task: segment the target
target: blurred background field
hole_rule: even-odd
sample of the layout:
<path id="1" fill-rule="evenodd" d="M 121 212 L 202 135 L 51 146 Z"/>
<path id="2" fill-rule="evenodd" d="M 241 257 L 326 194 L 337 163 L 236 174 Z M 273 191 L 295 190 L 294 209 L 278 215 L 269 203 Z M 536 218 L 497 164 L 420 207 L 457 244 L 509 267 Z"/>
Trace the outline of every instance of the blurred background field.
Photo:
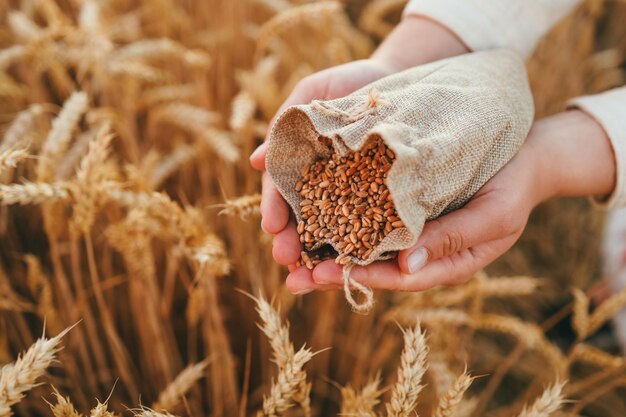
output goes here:
<path id="1" fill-rule="evenodd" d="M 572 415 L 619 417 L 626 415 L 626 360 L 618 354 L 609 326 L 599 319 L 595 335 L 587 335 L 583 327 L 585 298 L 580 296 L 573 330 L 570 316 L 573 288 L 585 290 L 591 298 L 602 290 L 600 255 L 603 214 L 584 200 L 556 200 L 537 208 L 519 244 L 462 289 L 440 289 L 423 294 L 378 294 L 375 312 L 366 316 L 353 314 L 338 292 L 292 297 L 281 284 L 286 273 L 271 260 L 271 238 L 260 231 L 258 212 L 259 174 L 248 167 L 247 156 L 263 139 L 269 120 L 299 79 L 320 69 L 368 56 L 399 18 L 404 0 L 348 1 L 344 3 L 277 0 L 3 0 L 0 11 L 0 153 L 26 148 L 26 156 L 3 162 L 0 177 L 0 364 L 11 363 L 43 333 L 53 336 L 79 322 L 62 340 L 64 347 L 44 381 L 12 408 L 17 415 L 53 415 L 46 401 L 54 402 L 51 384 L 83 413 L 108 398 L 109 409 L 122 413 L 141 404 L 149 406 L 186 366 L 209 359 L 186 395 L 168 410 L 176 415 L 254 416 L 276 375 L 269 345 L 255 324 L 259 321 L 254 302 L 237 290 L 271 298 L 291 324 L 290 333 L 296 349 L 305 343 L 318 353 L 305 367 L 312 385 L 311 409 L 314 416 L 338 415 L 342 403 L 341 386 L 361 387 L 380 370 L 383 388 L 395 383 L 403 336 L 396 323 L 409 328 L 420 318 L 428 335 L 430 366 L 418 408 L 419 416 L 429 416 L 454 377 L 466 368 L 477 377 L 466 395 L 460 415 L 513 416 L 558 378 L 570 380 L 564 391 Z M 562 110 L 570 98 L 626 84 L 626 3 L 622 1 L 586 0 L 544 39 L 527 65 L 539 118 Z M 287 415 L 307 415 L 306 406 L 288 409 Z"/>

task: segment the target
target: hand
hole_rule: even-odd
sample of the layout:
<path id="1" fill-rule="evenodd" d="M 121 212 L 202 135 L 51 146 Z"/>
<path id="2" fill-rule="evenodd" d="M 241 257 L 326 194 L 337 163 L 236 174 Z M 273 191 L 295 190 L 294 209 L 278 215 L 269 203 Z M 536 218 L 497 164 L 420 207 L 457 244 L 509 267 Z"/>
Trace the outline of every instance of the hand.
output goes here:
<path id="1" fill-rule="evenodd" d="M 279 114 L 288 107 L 293 105 L 307 103 L 315 99 L 327 100 L 344 96 L 378 79 L 391 74 L 394 70 L 373 59 L 356 61 L 321 71 L 303 79 L 296 87 L 277 113 Z M 261 209 L 263 230 L 274 235 L 273 248 L 273 254 L 276 261 L 284 265 L 291 265 L 296 263 L 300 256 L 301 246 L 294 219 L 290 214 L 290 208 L 270 180 L 268 176 L 264 173 L 262 184 L 262 196 Z M 267 146 L 265 141 L 252 155 L 250 160 L 253 167 L 260 170 L 265 169 L 265 157 Z"/>
<path id="2" fill-rule="evenodd" d="M 357 281 L 372 288 L 403 291 L 420 291 L 439 285 L 454 285 L 466 282 L 471 276 L 501 255 L 515 243 L 523 231 L 531 211 L 539 203 L 553 196 L 595 195 L 602 196 L 610 193 L 615 183 L 615 161 L 609 140 L 601 126 L 591 117 L 580 111 L 569 111 L 536 123 L 519 153 L 503 168 L 462 208 L 426 224 L 422 234 L 413 248 L 400 252 L 398 259 L 375 263 L 366 267 L 354 267 L 350 276 Z M 302 268 L 295 269 L 287 278 L 287 286 L 293 293 L 302 293 L 310 291 L 339 289 L 342 285 L 342 268 L 333 261 L 324 261 L 312 271 Z"/>
<path id="3" fill-rule="evenodd" d="M 380 78 L 413 66 L 443 58 L 468 52 L 466 46 L 446 28 L 430 20 L 415 16 L 408 16 L 401 22 L 381 45 L 370 59 L 353 62 L 325 70 L 307 77 L 300 82 L 276 114 L 278 114 L 291 105 L 308 103 L 314 99 L 331 99 L 344 96 Z M 293 265 L 299 259 L 301 248 L 294 221 L 287 204 L 265 174 L 263 178 L 263 194 L 261 206 L 262 227 L 265 231 L 274 235 L 273 254 L 277 262 L 286 265 Z M 250 157 L 251 166 L 259 170 L 264 170 L 267 146 L 264 142 Z M 409 53 L 406 49 L 407 44 L 412 45 Z"/>

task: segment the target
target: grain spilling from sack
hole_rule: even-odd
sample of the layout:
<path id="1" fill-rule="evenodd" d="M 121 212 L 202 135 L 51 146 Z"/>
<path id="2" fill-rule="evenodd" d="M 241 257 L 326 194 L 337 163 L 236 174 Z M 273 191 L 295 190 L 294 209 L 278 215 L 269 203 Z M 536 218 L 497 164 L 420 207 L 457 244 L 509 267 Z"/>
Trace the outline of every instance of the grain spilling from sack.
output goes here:
<path id="1" fill-rule="evenodd" d="M 397 212 L 390 192 L 386 183 L 387 175 L 396 156 L 381 140 L 372 140 L 360 150 L 343 156 L 333 152 L 328 158 L 320 159 L 302 169 L 302 177 L 296 184 L 296 190 L 303 199 L 300 203 L 301 220 L 298 224 L 297 228 L 304 250 L 301 255 L 300 264 L 312 269 L 318 262 L 335 257 L 331 251 L 312 252 L 318 242 L 322 240 L 331 240 L 338 253 L 336 263 L 345 264 L 352 257 L 362 260 L 368 260 L 375 247 L 393 230 L 405 227 Z"/>

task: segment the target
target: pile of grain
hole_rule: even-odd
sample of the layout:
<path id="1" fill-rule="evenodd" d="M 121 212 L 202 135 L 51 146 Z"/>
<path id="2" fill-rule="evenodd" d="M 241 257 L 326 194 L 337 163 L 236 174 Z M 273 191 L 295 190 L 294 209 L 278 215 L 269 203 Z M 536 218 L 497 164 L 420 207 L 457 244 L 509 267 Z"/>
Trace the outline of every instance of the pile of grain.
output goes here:
<path id="1" fill-rule="evenodd" d="M 302 254 L 302 263 L 310 268 L 323 259 L 318 253 L 310 257 L 307 252 L 315 249 L 319 242 L 332 242 L 339 253 L 336 262 L 344 265 L 351 255 L 361 260 L 367 260 L 375 248 L 390 232 L 405 227 L 397 212 L 390 192 L 386 183 L 387 176 L 396 155 L 381 140 L 374 140 L 364 146 L 361 150 L 342 156 L 335 152 L 328 158 L 318 160 L 303 169 L 301 180 L 297 182 L 296 189 L 304 199 L 299 203 L 302 219 L 298 224 L 297 230 L 305 250 Z"/>

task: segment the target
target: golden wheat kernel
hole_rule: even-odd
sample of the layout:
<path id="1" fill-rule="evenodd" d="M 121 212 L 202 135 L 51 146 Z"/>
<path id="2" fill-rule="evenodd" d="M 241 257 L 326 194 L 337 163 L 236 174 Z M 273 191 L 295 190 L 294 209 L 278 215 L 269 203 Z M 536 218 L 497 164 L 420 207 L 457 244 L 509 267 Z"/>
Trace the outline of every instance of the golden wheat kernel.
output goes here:
<path id="1" fill-rule="evenodd" d="M 321 188 L 325 188 L 329 187 L 330 183 L 331 182 L 327 180 L 323 180 L 318 186 Z"/>
<path id="2" fill-rule="evenodd" d="M 300 235 L 301 234 L 304 232 L 305 225 L 304 221 L 299 221 L 297 227 L 297 231 Z"/>
<path id="3" fill-rule="evenodd" d="M 354 244 L 356 245 L 358 241 L 358 239 L 357 235 L 353 230 L 349 235 L 350 241 Z"/>
<path id="4" fill-rule="evenodd" d="M 339 216 L 338 223 L 341 225 L 348 223 L 349 219 L 346 217 L 342 217 L 344 216 L 340 217 Z"/>
<path id="5" fill-rule="evenodd" d="M 305 235 L 305 242 L 312 242 L 313 238 L 312 240 L 312 234 L 308 231 L 306 231 L 304 237 Z"/>
<path id="6" fill-rule="evenodd" d="M 305 207 L 310 206 L 314 203 L 312 202 L 314 201 L 307 199 L 300 201 L 300 207 Z"/>
<path id="7" fill-rule="evenodd" d="M 386 221 L 384 229 L 385 234 L 387 234 L 391 232 L 393 228 L 391 223 Z"/>
<path id="8" fill-rule="evenodd" d="M 341 211 L 343 215 L 347 217 L 348 216 L 350 215 L 350 210 L 349 206 L 345 205 L 341 207 Z"/>
<path id="9" fill-rule="evenodd" d="M 355 248 L 355 246 L 351 243 L 350 243 L 345 246 L 344 251 L 347 254 L 349 254 L 353 252 Z"/>

